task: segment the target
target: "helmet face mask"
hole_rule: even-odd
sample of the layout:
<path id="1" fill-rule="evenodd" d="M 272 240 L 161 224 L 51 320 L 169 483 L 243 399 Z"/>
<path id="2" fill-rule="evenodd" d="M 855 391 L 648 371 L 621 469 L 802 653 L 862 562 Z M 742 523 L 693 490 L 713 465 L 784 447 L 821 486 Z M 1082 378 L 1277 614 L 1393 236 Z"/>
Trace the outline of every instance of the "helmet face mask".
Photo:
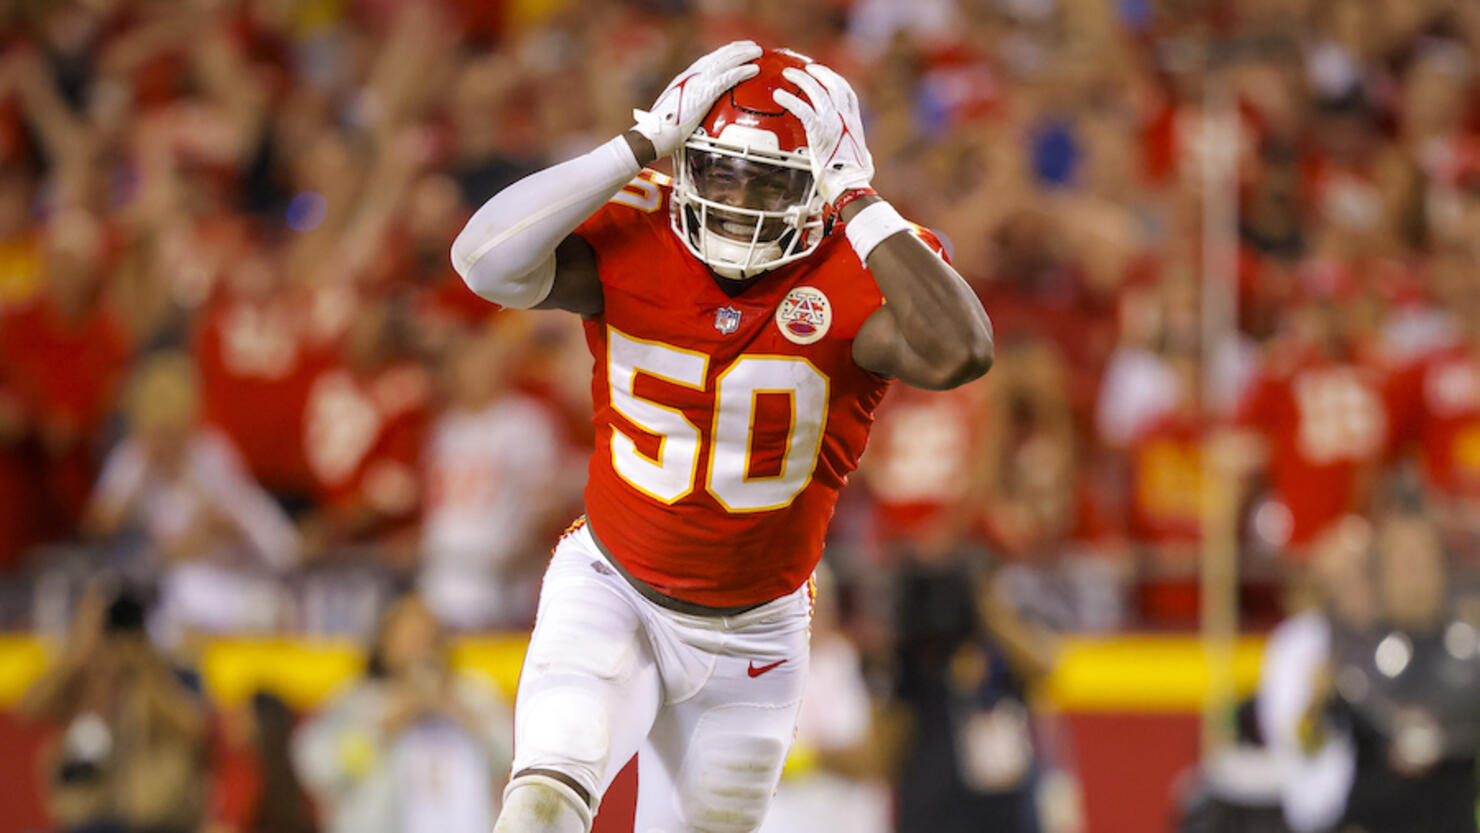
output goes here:
<path id="1" fill-rule="evenodd" d="M 810 254 L 822 240 L 824 203 L 813 178 L 810 155 L 800 121 L 770 100 L 771 91 L 790 84 L 780 80 L 781 67 L 802 64 L 803 58 L 777 50 L 758 60 L 762 67 L 761 75 L 743 83 L 721 98 L 696 131 L 674 155 L 674 181 L 670 220 L 674 231 L 694 256 L 704 262 L 715 274 L 734 281 L 750 278 Z"/>
<path id="2" fill-rule="evenodd" d="M 763 213 L 770 218 L 762 220 L 761 242 L 774 242 L 785 230 L 783 215 L 793 206 L 807 201 L 811 187 L 811 172 L 800 169 L 766 163 L 742 156 L 710 151 L 691 150 L 685 154 L 687 173 L 694 187 L 694 194 L 707 202 Z M 744 228 L 751 215 L 728 211 L 717 210 L 710 212 L 709 230 L 740 240 L 750 239 L 754 229 Z"/>

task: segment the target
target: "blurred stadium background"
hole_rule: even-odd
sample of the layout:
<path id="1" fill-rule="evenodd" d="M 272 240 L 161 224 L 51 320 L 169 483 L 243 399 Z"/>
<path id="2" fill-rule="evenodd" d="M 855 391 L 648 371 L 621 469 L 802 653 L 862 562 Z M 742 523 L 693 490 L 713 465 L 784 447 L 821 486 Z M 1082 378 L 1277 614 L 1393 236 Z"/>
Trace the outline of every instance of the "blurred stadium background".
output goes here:
<path id="1" fill-rule="evenodd" d="M 941 236 L 995 320 L 999 360 L 986 380 L 944 395 L 896 389 L 880 411 L 870 451 L 834 522 L 816 636 L 817 675 L 770 830 L 990 831 L 1281 831 L 1282 789 L 1373 796 L 1366 819 L 1404 809 L 1409 826 L 1344 829 L 1427 831 L 1423 808 L 1473 799 L 1480 685 L 1475 573 L 1480 513 L 1480 2 L 1453 0 L 8 0 L 0 3 L 0 722 L 0 831 L 485 831 L 508 752 L 507 710 L 545 556 L 579 508 L 589 430 L 589 355 L 574 317 L 497 311 L 466 291 L 448 264 L 449 242 L 475 206 L 505 184 L 611 137 L 693 56 L 735 37 L 791 47 L 839 69 L 861 92 L 880 192 Z M 452 739 L 390 713 L 404 689 L 449 672 L 460 682 L 443 703 Z M 630 831 L 632 781 L 624 777 L 602 809 L 598 831 Z"/>

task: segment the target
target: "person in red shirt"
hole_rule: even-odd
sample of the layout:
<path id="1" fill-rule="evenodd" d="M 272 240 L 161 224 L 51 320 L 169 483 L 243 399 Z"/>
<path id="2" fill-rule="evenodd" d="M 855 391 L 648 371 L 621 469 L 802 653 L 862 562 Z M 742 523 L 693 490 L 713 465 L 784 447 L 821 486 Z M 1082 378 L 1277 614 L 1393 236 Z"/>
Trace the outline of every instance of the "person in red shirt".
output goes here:
<path id="1" fill-rule="evenodd" d="M 1130 565 L 1112 515 L 1106 511 L 1105 493 L 1083 467 L 1086 451 L 1075 430 L 1073 412 L 1065 381 L 1070 372 L 1056 345 L 1044 340 L 1021 341 L 1004 348 L 999 362 L 982 395 L 987 404 L 980 447 L 972 462 L 977 470 L 970 519 L 1000 568 L 993 581 L 1011 591 L 1015 607 L 1035 620 L 1061 630 L 1109 632 L 1123 624 Z"/>
<path id="2" fill-rule="evenodd" d="M 431 384 L 426 368 L 408 356 L 406 326 L 388 299 L 365 299 L 345 339 L 341 359 L 320 371 L 308 385 L 302 427 L 303 448 L 322 509 L 317 523 L 310 523 L 310 537 L 321 532 L 320 544 L 379 542 L 392 559 L 409 558 L 416 541 L 415 523 L 422 503 L 419 464 L 426 435 Z"/>
<path id="3" fill-rule="evenodd" d="M 1469 281 L 1456 301 L 1455 313 L 1466 337 L 1418 360 L 1396 377 L 1394 388 L 1400 414 L 1398 425 L 1401 437 L 1415 448 L 1423 481 L 1429 490 L 1447 533 L 1458 536 L 1470 551 L 1480 530 L 1480 291 Z"/>
<path id="4" fill-rule="evenodd" d="M 854 92 L 838 74 L 798 54 L 737 41 L 703 58 L 679 75 L 632 130 L 582 157 L 541 171 L 501 191 L 479 209 L 452 247 L 454 264 L 476 293 L 507 306 L 565 309 L 582 315 L 592 356 L 596 436 L 586 492 L 587 517 L 562 538 L 547 573 L 516 707 L 516 761 L 495 833 L 580 833 L 588 829 L 599 799 L 628 758 L 641 746 L 636 829 L 754 829 L 761 823 L 790 745 L 807 667 L 809 586 L 839 490 L 862 453 L 875 409 L 893 378 L 926 389 L 953 388 L 985 373 L 991 361 L 991 323 L 966 284 L 940 253 L 939 241 L 903 219 L 868 186 L 873 175 Z M 641 168 L 668 153 L 674 155 L 674 180 Z"/>
<path id="5" fill-rule="evenodd" d="M 1126 514 L 1128 539 L 1146 555 L 1137 589 L 1139 612 L 1143 620 L 1166 624 L 1190 625 L 1196 622 L 1199 608 L 1198 563 L 1202 534 L 1207 465 L 1205 449 L 1211 435 L 1210 424 L 1202 409 L 1199 357 L 1194 350 L 1175 347 L 1163 353 L 1174 384 L 1169 408 L 1150 418 L 1131 435 L 1126 451 L 1128 481 Z"/>
<path id="6" fill-rule="evenodd" d="M 99 435 L 131 351 L 119 324 L 100 300 L 100 283 L 104 261 L 103 231 L 96 221 L 83 214 L 67 213 L 53 219 L 46 240 L 44 293 L 0 316 L 0 379 L 4 379 L 0 408 L 10 413 L 10 439 L 0 450 L 12 466 L 28 465 L 36 532 L 50 539 L 71 534 L 90 490 L 97 463 Z"/>
<path id="7" fill-rule="evenodd" d="M 906 541 L 932 551 L 958 538 L 967 523 L 966 504 L 971 497 L 983 438 L 983 409 L 978 385 L 941 393 L 925 392 L 901 387 L 879 407 L 870 441 L 870 451 L 860 471 L 877 511 L 879 537 L 886 543 Z"/>
<path id="8" fill-rule="evenodd" d="M 1236 422 L 1248 443 L 1235 443 L 1246 472 L 1261 465 L 1267 470 L 1269 499 L 1254 512 L 1255 532 L 1268 544 L 1304 561 L 1311 547 L 1340 518 L 1367 505 L 1378 466 L 1389 453 L 1394 436 L 1389 367 L 1362 343 L 1362 334 L 1348 331 L 1355 322 L 1343 304 L 1349 295 L 1338 276 L 1306 274 L 1307 296 L 1293 312 L 1291 332 L 1271 343 L 1262 366 L 1239 407 Z"/>
<path id="9" fill-rule="evenodd" d="M 980 451 L 975 457 L 977 471 L 975 519 L 985 540 L 1003 559 L 1028 562 L 1056 562 L 1068 551 L 1105 549 L 1096 545 L 1109 543 L 1113 533 L 1104 522 L 1081 464 L 1085 451 L 1076 433 L 1073 408 L 1067 393 L 1068 363 L 1053 344 L 1045 340 L 1020 341 L 1004 348 L 998 370 L 987 386 L 988 405 Z"/>
<path id="10" fill-rule="evenodd" d="M 1203 472 L 1203 448 L 1207 426 L 1200 404 L 1200 378 L 1197 354 L 1185 351 L 1171 353 L 1167 359 L 1176 382 L 1172 407 L 1151 419 L 1132 436 L 1128 450 L 1130 478 L 1128 524 L 1131 541 L 1161 552 L 1176 551 L 1178 556 L 1193 555 L 1187 550 L 1201 540 Z"/>
<path id="11" fill-rule="evenodd" d="M 200 372 L 204 418 L 224 431 L 241 451 L 257 481 L 289 504 L 306 506 L 318 487 L 308 464 L 303 437 L 303 418 L 310 385 L 316 375 L 335 361 L 334 345 L 316 341 L 304 294 L 286 285 L 277 245 L 258 236 L 236 255 L 221 285 L 199 314 L 193 346 Z"/>
<path id="12" fill-rule="evenodd" d="M 7 376 L 6 364 L 0 360 L 0 575 L 18 566 L 28 548 L 39 540 L 37 495 L 34 487 L 37 465 L 35 444 L 29 441 L 29 425 L 21 402 Z"/>
<path id="13" fill-rule="evenodd" d="M 1053 343 L 1067 360 L 1066 393 L 1077 414 L 1090 412 L 1101 374 L 1115 341 L 1114 299 L 1092 284 L 1080 262 L 1071 254 L 1063 253 L 1059 244 L 1066 233 L 1060 219 L 1041 208 L 1023 210 L 1006 219 L 994 233 L 995 256 L 998 262 L 994 278 L 979 285 L 981 301 L 993 311 L 999 326 L 995 336 L 1002 345 L 1043 338 Z"/>

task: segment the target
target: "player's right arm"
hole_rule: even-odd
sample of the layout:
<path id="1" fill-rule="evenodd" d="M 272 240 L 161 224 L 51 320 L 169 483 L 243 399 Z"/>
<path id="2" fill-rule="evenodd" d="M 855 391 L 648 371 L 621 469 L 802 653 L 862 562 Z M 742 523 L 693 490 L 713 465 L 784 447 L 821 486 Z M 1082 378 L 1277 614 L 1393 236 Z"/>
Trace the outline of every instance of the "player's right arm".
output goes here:
<path id="1" fill-rule="evenodd" d="M 602 312 L 603 298 L 593 248 L 572 232 L 611 198 L 650 161 L 673 152 L 686 140 L 720 94 L 760 71 L 751 62 L 763 53 L 759 46 L 748 40 L 727 45 L 699 59 L 671 82 L 649 111 L 634 111 L 638 122 L 631 130 L 587 154 L 537 172 L 505 188 L 480 207 L 451 246 L 453 266 L 478 296 L 514 308 L 559 308 L 590 316 Z"/>

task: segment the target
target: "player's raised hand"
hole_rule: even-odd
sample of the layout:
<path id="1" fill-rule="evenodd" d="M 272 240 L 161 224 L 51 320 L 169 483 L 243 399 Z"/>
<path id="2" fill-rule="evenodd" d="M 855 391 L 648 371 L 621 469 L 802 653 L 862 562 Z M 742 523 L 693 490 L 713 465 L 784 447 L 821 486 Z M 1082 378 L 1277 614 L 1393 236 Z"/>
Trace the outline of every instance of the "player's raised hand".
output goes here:
<path id="1" fill-rule="evenodd" d="M 743 81 L 755 76 L 760 69 L 750 62 L 763 55 L 763 49 L 751 40 L 732 42 L 700 58 L 673 79 L 649 110 L 634 110 L 635 129 L 651 141 L 659 157 L 671 154 L 683 144 L 721 94 Z"/>
<path id="2" fill-rule="evenodd" d="M 868 187 L 874 174 L 873 161 L 865 143 L 857 96 L 847 81 L 831 69 L 815 62 L 807 65 L 806 71 L 790 67 L 783 71 L 783 76 L 799 87 L 806 96 L 805 100 L 785 90 L 777 90 L 773 95 L 776 102 L 794 114 L 803 124 L 811 151 L 813 171 L 820 193 L 830 204 L 848 190 Z"/>

